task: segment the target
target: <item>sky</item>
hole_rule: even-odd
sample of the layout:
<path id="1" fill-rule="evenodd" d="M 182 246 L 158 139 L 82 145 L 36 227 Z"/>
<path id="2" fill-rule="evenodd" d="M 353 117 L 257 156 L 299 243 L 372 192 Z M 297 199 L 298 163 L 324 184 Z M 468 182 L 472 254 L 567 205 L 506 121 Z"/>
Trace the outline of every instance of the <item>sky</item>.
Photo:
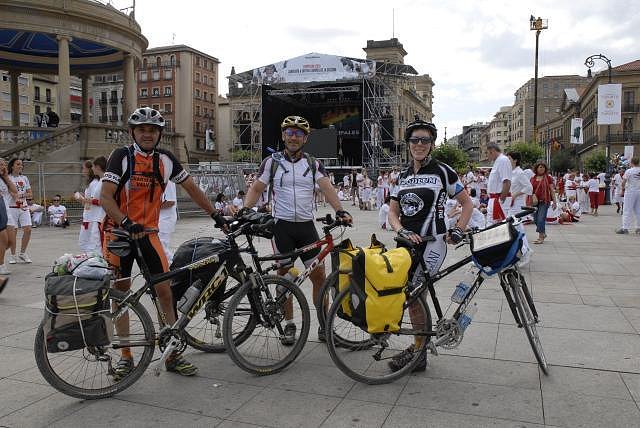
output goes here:
<path id="1" fill-rule="evenodd" d="M 433 104 L 434 120 L 442 135 L 445 126 L 449 137 L 459 133 L 463 125 L 490 120 L 500 107 L 513 104 L 515 91 L 534 75 L 535 33 L 528 28 L 531 14 L 548 20 L 549 28 L 540 34 L 539 76 L 570 74 L 586 75 L 585 59 L 590 55 L 602 53 L 611 59 L 614 67 L 640 58 L 640 0 L 522 1 L 452 1 L 412 0 L 386 1 L 375 0 L 272 1 L 208 1 L 184 0 L 178 1 L 136 0 L 136 18 L 151 47 L 184 44 L 219 58 L 219 87 L 222 96 L 227 92 L 227 77 L 232 66 L 239 72 L 313 52 L 363 58 L 367 40 L 384 40 L 396 36 L 408 53 L 404 63 L 414 66 L 420 74 L 429 74 L 435 83 Z M 128 6 L 134 0 L 113 0 L 112 4 L 119 8 Z M 607 66 L 602 62 L 597 62 L 595 71 Z"/>

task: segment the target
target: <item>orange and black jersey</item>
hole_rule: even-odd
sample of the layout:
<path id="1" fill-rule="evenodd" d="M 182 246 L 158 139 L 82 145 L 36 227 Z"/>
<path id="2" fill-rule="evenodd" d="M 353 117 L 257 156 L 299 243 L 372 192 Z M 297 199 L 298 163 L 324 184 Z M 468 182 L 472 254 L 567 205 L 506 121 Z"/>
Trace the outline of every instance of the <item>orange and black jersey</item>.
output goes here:
<path id="1" fill-rule="evenodd" d="M 102 180 L 116 184 L 120 190 L 115 197 L 118 202 L 119 208 L 131 221 L 141 224 L 148 228 L 157 228 L 162 198 L 163 189 L 169 180 L 179 184 L 188 178 L 189 174 L 171 152 L 157 149 L 159 161 L 155 172 L 153 155 L 140 150 L 136 143 L 131 146 L 119 148 L 113 151 L 109 158 L 104 176 Z M 128 170 L 131 156 L 136 156 L 132 163 L 134 170 L 125 175 Z M 131 177 L 121 186 L 120 181 L 129 173 Z"/>

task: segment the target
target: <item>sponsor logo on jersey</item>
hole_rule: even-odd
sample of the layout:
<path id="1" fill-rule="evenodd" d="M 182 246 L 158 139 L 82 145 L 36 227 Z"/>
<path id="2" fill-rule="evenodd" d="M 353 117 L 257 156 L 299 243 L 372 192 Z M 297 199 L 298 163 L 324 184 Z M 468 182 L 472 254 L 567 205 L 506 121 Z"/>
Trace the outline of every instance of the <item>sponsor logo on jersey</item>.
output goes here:
<path id="1" fill-rule="evenodd" d="M 400 200 L 400 207 L 401 205 L 403 215 L 409 216 L 413 216 L 415 215 L 424 208 L 424 202 L 419 196 L 414 193 L 405 193 Z"/>
<path id="2" fill-rule="evenodd" d="M 400 185 L 407 185 L 409 186 L 414 185 L 437 184 L 441 183 L 439 177 L 435 176 L 413 176 L 411 177 L 404 178 L 400 180 Z"/>

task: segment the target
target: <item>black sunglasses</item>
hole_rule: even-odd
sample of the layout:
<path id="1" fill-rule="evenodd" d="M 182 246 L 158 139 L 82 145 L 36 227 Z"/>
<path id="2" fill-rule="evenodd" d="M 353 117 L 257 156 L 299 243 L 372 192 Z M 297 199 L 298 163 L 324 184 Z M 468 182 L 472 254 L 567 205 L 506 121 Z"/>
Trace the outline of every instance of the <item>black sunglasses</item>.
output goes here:
<path id="1" fill-rule="evenodd" d="M 411 144 L 416 144 L 420 143 L 425 144 L 430 144 L 434 142 L 434 138 L 432 137 L 413 137 L 408 140 Z"/>

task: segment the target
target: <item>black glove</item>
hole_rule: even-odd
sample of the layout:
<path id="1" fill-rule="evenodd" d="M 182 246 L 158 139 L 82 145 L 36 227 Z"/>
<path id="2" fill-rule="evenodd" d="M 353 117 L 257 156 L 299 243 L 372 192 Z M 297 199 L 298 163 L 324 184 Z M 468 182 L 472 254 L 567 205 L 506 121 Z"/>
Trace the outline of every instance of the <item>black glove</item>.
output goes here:
<path id="1" fill-rule="evenodd" d="M 223 228 L 226 224 L 226 222 L 223 216 L 216 211 L 215 211 L 210 215 L 213 220 L 217 228 Z"/>
<path id="2" fill-rule="evenodd" d="M 248 214 L 254 213 L 254 210 L 251 209 L 246 207 L 243 207 L 237 212 L 236 217 L 242 217 L 247 215 Z"/>
<path id="3" fill-rule="evenodd" d="M 397 232 L 399 236 L 406 239 L 410 239 L 411 236 L 415 234 L 415 233 L 404 228 L 402 228 Z"/>
<path id="4" fill-rule="evenodd" d="M 449 235 L 451 240 L 453 244 L 457 244 L 461 242 L 464 238 L 464 231 L 458 227 L 454 227 L 449 231 Z"/>
<path id="5" fill-rule="evenodd" d="M 350 213 L 345 210 L 339 210 L 335 212 L 336 218 L 338 218 L 342 220 L 346 220 L 345 217 L 349 216 L 352 220 L 353 217 L 350 214 Z"/>
<path id="6" fill-rule="evenodd" d="M 136 223 L 132 221 L 127 217 L 126 217 L 122 220 L 121 225 L 121 227 L 127 231 L 130 235 L 139 234 L 144 232 L 144 226 L 140 224 Z"/>

